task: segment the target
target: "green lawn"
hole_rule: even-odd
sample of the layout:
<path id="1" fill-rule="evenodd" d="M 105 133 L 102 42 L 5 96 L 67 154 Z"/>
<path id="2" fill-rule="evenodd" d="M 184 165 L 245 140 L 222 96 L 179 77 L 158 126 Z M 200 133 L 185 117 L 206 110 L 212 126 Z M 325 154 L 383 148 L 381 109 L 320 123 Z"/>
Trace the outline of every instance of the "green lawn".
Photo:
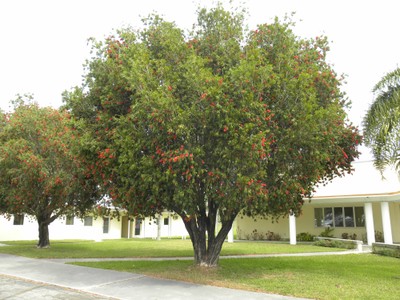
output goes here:
<path id="1" fill-rule="evenodd" d="M 395 258 L 379 256 L 371 254 L 353 254 L 349 255 L 339 255 L 300 257 L 240 258 L 242 259 L 221 259 L 219 269 L 207 270 L 194 267 L 191 261 L 131 261 L 75 263 L 81 265 L 144 274 L 151 276 L 192 282 L 200 284 L 206 284 L 247 290 L 316 299 L 400 299 L 400 291 L 398 287 L 400 282 L 400 260 Z"/>
<path id="2" fill-rule="evenodd" d="M 344 255 L 310 256 L 304 257 L 284 257 L 221 259 L 219 267 L 211 270 L 194 267 L 192 260 L 178 261 L 111 261 L 75 263 L 81 265 L 145 274 L 151 276 L 226 287 L 316 299 L 400 299 L 400 259 L 370 254 L 348 254 Z M 150 257 L 192 257 L 192 248 L 190 240 L 168 239 L 158 241 L 147 239 L 123 239 L 121 240 L 107 240 L 102 242 L 84 241 L 53 241 L 50 249 L 36 249 L 34 241 L 24 242 L 2 242 L 9 245 L 0 248 L 0 253 L 7 253 L 36 258 L 103 258 Z M 224 244 L 222 255 L 241 255 L 332 251 L 337 249 L 319 247 L 308 244 L 301 244 L 293 246 L 286 243 L 254 242 L 236 242 L 232 244 Z"/>
<path id="3" fill-rule="evenodd" d="M 83 241 L 55 241 L 51 242 L 51 247 L 47 249 L 36 249 L 36 241 L 1 242 L 10 246 L 0 247 L 0 253 L 6 253 L 35 258 L 115 258 L 138 257 L 193 257 L 193 252 L 192 245 L 190 240 L 170 239 L 166 239 L 159 241 L 148 239 L 121 239 L 117 240 L 104 240 L 103 242 Z M 320 247 L 314 246 L 310 244 L 301 244 L 294 246 L 285 243 L 245 242 L 238 242 L 234 243 L 225 243 L 221 255 L 243 255 L 260 254 L 283 253 L 320 252 L 327 251 L 332 251 L 332 248 Z"/>

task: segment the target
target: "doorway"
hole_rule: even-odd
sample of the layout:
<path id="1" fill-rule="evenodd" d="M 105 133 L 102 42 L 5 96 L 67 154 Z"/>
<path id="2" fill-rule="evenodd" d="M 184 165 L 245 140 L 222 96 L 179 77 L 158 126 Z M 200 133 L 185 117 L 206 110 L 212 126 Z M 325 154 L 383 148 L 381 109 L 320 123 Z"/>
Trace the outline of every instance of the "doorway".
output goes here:
<path id="1" fill-rule="evenodd" d="M 141 229 L 142 219 L 140 218 L 136 218 L 135 221 L 135 236 L 140 236 L 141 234 Z"/>

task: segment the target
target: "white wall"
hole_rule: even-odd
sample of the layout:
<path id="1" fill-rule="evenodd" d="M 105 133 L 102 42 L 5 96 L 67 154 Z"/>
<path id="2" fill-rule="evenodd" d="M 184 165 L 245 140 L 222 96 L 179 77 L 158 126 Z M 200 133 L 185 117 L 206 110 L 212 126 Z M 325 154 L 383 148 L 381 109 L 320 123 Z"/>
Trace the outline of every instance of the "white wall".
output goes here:
<path id="1" fill-rule="evenodd" d="M 8 221 L 4 216 L 0 216 L 0 241 L 23 240 L 33 240 L 38 239 L 38 228 L 37 221 L 33 219 L 30 219 L 25 216 L 23 225 L 13 225 L 14 219 L 12 216 Z"/>
<path id="2" fill-rule="evenodd" d="M 73 225 L 66 225 L 65 217 L 57 219 L 49 225 L 49 232 L 50 240 L 71 239 L 85 239 L 90 240 L 113 239 L 121 238 L 121 221 L 114 219 L 110 219 L 109 232 L 107 233 L 103 233 L 103 218 L 100 217 L 96 219 L 93 218 L 92 226 L 84 226 L 83 220 L 75 217 Z M 0 241 L 25 240 L 38 240 L 38 226 L 36 220 L 25 215 L 23 225 L 13 225 L 13 217 L 9 220 L 2 216 L 0 216 Z"/>
<path id="3" fill-rule="evenodd" d="M 73 225 L 67 225 L 65 216 L 53 221 L 49 226 L 49 232 L 50 240 L 75 239 L 95 240 L 112 239 L 119 239 L 122 235 L 122 217 L 119 221 L 118 218 L 110 219 L 109 229 L 108 233 L 103 233 L 103 217 L 98 217 L 97 219 L 93 218 L 92 226 L 84 226 L 84 221 L 75 216 Z M 25 240 L 38 240 L 38 226 L 36 220 L 25 215 L 23 225 L 13 225 L 14 219 L 13 217 L 9 220 L 0 215 L 0 241 Z M 182 221 L 181 218 L 173 218 L 170 213 L 164 213 L 161 223 L 162 224 L 161 233 L 161 237 L 174 237 L 187 236 L 188 234 Z M 157 238 L 157 224 L 148 217 L 141 223 L 141 231 L 139 236 L 134 236 L 134 223 L 130 231 L 132 237 L 153 238 Z M 164 217 L 169 219 L 168 225 L 164 225 Z M 126 221 L 124 226 L 129 226 Z"/>
<path id="4" fill-rule="evenodd" d="M 171 213 L 165 212 L 161 220 L 161 237 L 184 237 L 188 236 L 187 231 L 180 217 L 174 218 Z M 157 224 L 156 219 L 146 218 L 142 222 L 140 228 L 140 235 L 132 235 L 133 237 L 148 238 L 156 238 L 157 236 L 158 225 Z M 168 218 L 168 225 L 164 225 L 164 218 Z"/>

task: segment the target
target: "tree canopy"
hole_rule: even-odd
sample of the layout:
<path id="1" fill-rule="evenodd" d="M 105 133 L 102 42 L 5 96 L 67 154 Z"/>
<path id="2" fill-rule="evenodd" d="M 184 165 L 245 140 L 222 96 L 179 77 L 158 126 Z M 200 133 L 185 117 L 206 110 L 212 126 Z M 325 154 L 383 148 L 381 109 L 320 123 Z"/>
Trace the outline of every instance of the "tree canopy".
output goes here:
<path id="1" fill-rule="evenodd" d="M 13 113 L 3 115 L 0 133 L 0 213 L 9 215 L 14 214 L 28 214 L 36 218 L 39 228 L 39 236 L 38 247 L 49 247 L 48 225 L 57 218 L 64 215 L 84 215 L 87 210 L 92 208 L 98 198 L 97 184 L 92 175 L 88 166 L 79 155 L 79 138 L 71 128 L 70 123 L 70 118 L 67 112 L 63 112 L 50 108 L 40 108 L 35 104 L 26 104 L 22 102 Z"/>
<path id="2" fill-rule="evenodd" d="M 364 135 L 366 145 L 372 148 L 373 153 L 375 160 L 375 166 L 382 172 L 387 165 L 394 165 L 398 170 L 400 166 L 399 154 L 400 156 L 400 97 L 400 68 L 398 68 L 387 74 L 374 86 L 373 91 L 375 94 L 375 98 L 372 104 L 368 110 L 364 118 Z"/>
<path id="3" fill-rule="evenodd" d="M 346 121 L 346 97 L 340 89 L 342 80 L 325 60 L 329 49 L 326 37 L 305 40 L 295 35 L 292 30 L 294 24 L 289 20 L 276 19 L 270 24 L 261 24 L 253 32 L 244 29 L 244 14 L 227 11 L 219 5 L 211 9 L 199 9 L 197 24 L 190 33 L 186 33 L 174 24 L 154 15 L 144 20 L 144 26 L 141 30 L 123 29 L 105 40 L 93 42 L 93 57 L 88 63 L 85 84 L 64 95 L 66 106 L 76 120 L 76 128 L 86 132 L 85 152 L 97 165 L 96 170 L 114 203 L 134 215 L 153 215 L 165 209 L 175 212 L 181 217 L 192 240 L 196 264 L 215 267 L 224 240 L 238 214 L 279 217 L 292 213 L 299 216 L 305 198 L 311 197 L 315 185 L 352 171 L 351 162 L 358 156 L 357 145 L 360 141 L 358 130 Z M 216 232 L 217 214 L 223 226 Z"/>

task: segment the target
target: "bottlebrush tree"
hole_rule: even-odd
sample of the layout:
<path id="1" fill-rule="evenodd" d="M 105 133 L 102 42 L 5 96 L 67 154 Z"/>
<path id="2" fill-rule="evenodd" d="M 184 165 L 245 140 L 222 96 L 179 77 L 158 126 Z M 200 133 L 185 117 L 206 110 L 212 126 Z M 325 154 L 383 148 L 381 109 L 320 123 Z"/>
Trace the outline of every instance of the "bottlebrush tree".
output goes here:
<path id="1" fill-rule="evenodd" d="M 92 209 L 99 197 L 99 190 L 89 165 L 79 156 L 79 136 L 70 128 L 70 118 L 67 112 L 63 112 L 50 108 L 41 108 L 34 104 L 26 104 L 21 102 L 11 114 L 3 114 L 0 135 L 0 213 L 10 216 L 12 214 L 27 214 L 35 218 L 38 223 L 39 237 L 37 247 L 42 248 L 50 246 L 48 225 L 61 215 L 72 215 L 83 216 L 87 210 Z"/>
<path id="2" fill-rule="evenodd" d="M 276 20 L 270 24 L 262 24 L 252 31 L 244 31 L 244 13 L 233 13 L 219 6 L 211 9 L 199 9 L 197 23 L 192 32 L 187 35 L 173 23 L 167 22 L 155 15 L 145 20 L 143 29 L 136 31 L 125 29 L 103 41 L 93 43 L 94 56 L 88 63 L 85 85 L 63 95 L 66 107 L 75 118 L 79 128 L 87 133 L 86 151 L 88 156 L 98 163 L 101 177 L 115 204 L 128 210 L 131 215 L 153 216 L 165 209 L 173 211 L 181 217 L 192 240 L 196 265 L 216 266 L 223 243 L 237 215 L 281 217 L 292 213 L 299 216 L 305 198 L 311 197 L 315 185 L 352 171 L 351 162 L 358 156 L 357 145 L 361 139 L 357 129 L 347 122 L 345 110 L 347 103 L 344 93 L 340 89 L 342 80 L 326 61 L 328 46 L 326 38 L 302 39 L 292 32 L 293 25 L 290 20 Z M 220 231 L 216 231 L 217 215 L 221 223 Z"/>

